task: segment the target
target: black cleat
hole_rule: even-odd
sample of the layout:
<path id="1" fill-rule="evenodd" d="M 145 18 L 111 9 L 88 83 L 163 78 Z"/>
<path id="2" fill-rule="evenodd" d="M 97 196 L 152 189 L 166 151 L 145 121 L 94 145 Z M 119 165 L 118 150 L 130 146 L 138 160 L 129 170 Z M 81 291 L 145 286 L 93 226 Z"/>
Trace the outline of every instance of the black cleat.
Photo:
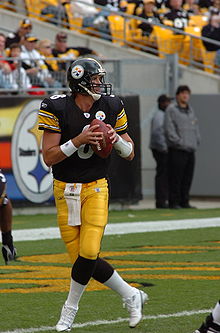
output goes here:
<path id="1" fill-rule="evenodd" d="M 9 261 L 15 260 L 17 255 L 17 251 L 15 247 L 13 245 L 12 248 L 11 247 L 10 249 L 8 245 L 2 245 L 2 254 L 5 261 L 6 266 L 7 265 Z"/>
<path id="2" fill-rule="evenodd" d="M 211 313 L 208 317 L 207 315 L 206 321 L 202 324 L 200 328 L 194 331 L 194 333 L 220 333 L 220 325 L 217 324 L 213 322 L 213 318 Z"/>

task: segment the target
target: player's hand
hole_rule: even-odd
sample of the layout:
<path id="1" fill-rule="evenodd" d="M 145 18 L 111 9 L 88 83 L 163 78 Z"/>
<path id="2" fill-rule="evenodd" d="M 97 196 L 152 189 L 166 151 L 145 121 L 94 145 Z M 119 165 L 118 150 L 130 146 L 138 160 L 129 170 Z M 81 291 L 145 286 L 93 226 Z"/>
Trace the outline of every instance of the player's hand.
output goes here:
<path id="1" fill-rule="evenodd" d="M 93 131 L 99 127 L 99 125 L 95 125 L 87 128 L 83 131 L 76 137 L 73 139 L 74 143 L 74 145 L 78 148 L 80 145 L 85 144 L 93 144 L 97 145 L 98 143 L 98 141 L 102 140 L 103 136 L 103 133 L 101 132 L 95 132 Z"/>
<path id="2" fill-rule="evenodd" d="M 116 132 L 109 123 L 108 125 L 107 123 L 107 125 L 109 129 L 108 133 L 110 136 L 110 140 L 112 141 L 112 145 L 113 144 L 118 141 L 118 137 L 117 139 L 118 136 Z"/>

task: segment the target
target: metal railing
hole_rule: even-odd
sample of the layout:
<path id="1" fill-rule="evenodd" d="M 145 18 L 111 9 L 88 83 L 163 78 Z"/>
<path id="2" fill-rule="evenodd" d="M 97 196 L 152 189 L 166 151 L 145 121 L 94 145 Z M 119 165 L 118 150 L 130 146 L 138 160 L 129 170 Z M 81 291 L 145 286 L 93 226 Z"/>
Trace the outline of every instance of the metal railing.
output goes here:
<path id="1" fill-rule="evenodd" d="M 28 95 L 41 95 L 59 93 L 65 93 L 69 92 L 69 89 L 66 75 L 68 67 L 74 59 L 65 60 L 65 61 L 59 59 L 61 58 L 44 58 L 45 65 L 47 61 L 55 60 L 65 65 L 65 70 L 51 71 L 44 69 L 38 68 L 38 71 L 36 75 L 29 75 L 22 66 L 22 62 L 26 60 L 24 59 L 15 58 L 9 57 L 1 57 L 1 61 L 14 62 L 16 63 L 16 69 L 15 69 L 8 73 L 4 73 L 3 69 L 0 69 L 0 94 L 2 95 L 9 94 L 13 96 Z M 114 93 L 119 94 L 122 92 L 121 82 L 120 77 L 120 60 L 112 59 L 99 59 L 107 69 L 106 81 L 110 81 L 113 86 Z"/>

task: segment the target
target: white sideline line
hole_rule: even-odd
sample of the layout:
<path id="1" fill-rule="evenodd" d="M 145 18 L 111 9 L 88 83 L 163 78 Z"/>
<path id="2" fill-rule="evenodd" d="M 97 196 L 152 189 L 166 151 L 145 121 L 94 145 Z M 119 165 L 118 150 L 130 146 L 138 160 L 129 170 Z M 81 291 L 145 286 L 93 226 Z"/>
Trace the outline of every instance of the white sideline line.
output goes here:
<path id="1" fill-rule="evenodd" d="M 156 320 L 159 319 L 163 319 L 173 317 L 179 317 L 190 316 L 194 315 L 207 313 L 211 312 L 211 309 L 202 309 L 204 310 L 199 310 L 185 311 L 174 313 L 169 314 L 149 315 L 143 316 L 143 320 L 148 320 L 152 319 Z M 89 322 L 76 324 L 73 325 L 73 328 L 79 328 L 92 326 L 109 325 L 125 322 L 129 321 L 128 320 L 127 318 L 119 318 L 115 320 L 98 320 L 93 322 Z M 35 328 L 21 329 L 17 329 L 10 331 L 1 331 L 0 333 L 27 333 L 42 332 L 50 330 L 55 330 L 55 326 L 42 326 L 44 327 Z"/>
<path id="2" fill-rule="evenodd" d="M 105 235 L 125 234 L 136 233 L 149 232 L 162 231 L 175 230 L 194 229 L 210 227 L 220 227 L 220 217 L 218 218 L 190 219 L 186 220 L 155 221 L 143 222 L 131 222 L 108 224 L 105 230 Z M 56 239 L 60 239 L 60 233 L 58 227 L 53 227 L 49 228 L 37 228 L 31 229 L 13 230 L 13 237 L 15 241 L 31 241 L 35 240 Z"/>

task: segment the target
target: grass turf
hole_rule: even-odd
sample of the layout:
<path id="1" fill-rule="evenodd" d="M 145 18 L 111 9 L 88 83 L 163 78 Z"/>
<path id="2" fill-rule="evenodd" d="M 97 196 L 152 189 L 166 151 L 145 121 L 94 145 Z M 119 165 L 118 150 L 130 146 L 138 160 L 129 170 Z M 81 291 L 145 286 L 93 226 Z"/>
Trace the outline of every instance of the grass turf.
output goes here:
<path id="1" fill-rule="evenodd" d="M 146 317 L 134 331 L 136 333 L 192 333 L 200 324 L 206 314 L 197 312 L 201 310 L 208 309 L 214 306 L 219 297 L 220 264 L 219 259 L 219 228 L 184 230 L 121 235 L 103 236 L 102 254 L 122 275 L 128 282 L 136 284 L 150 295 L 150 301 L 143 311 Z M 68 292 L 70 269 L 64 246 L 61 240 L 37 241 L 17 242 L 19 257 L 17 262 L 13 262 L 10 266 L 4 266 L 0 257 L 0 291 L 2 319 L 0 323 L 0 332 L 22 329 L 39 328 L 44 332 L 53 332 L 55 329 L 46 329 L 45 326 L 54 327 L 59 317 L 61 308 Z M 110 290 L 97 290 L 86 291 L 81 299 L 80 308 L 75 323 L 86 325 L 73 328 L 74 332 L 126 333 L 130 331 L 127 324 L 128 313 L 123 309 L 120 297 Z M 30 216 L 26 223 L 34 219 L 38 220 L 39 216 Z M 107 322 L 98 324 L 97 320 L 106 320 Z M 52 285 L 56 290 L 47 291 Z M 44 221 L 48 221 L 50 217 L 44 216 Z M 33 329 L 21 332 L 36 332 Z M 190 311 L 196 312 L 190 316 Z M 60 261 L 60 257 L 65 259 Z"/>
<path id="2" fill-rule="evenodd" d="M 109 211 L 109 223 L 129 222 L 144 221 L 172 220 L 184 219 L 207 218 L 214 218 L 220 216 L 220 208 L 216 209 L 182 209 L 178 210 L 162 209 L 134 210 L 114 211 Z M 13 230 L 19 229 L 36 228 L 49 227 L 53 227 L 57 226 L 56 215 L 52 214 L 44 215 L 46 214 L 38 214 L 34 215 L 18 215 L 13 217 Z"/>

